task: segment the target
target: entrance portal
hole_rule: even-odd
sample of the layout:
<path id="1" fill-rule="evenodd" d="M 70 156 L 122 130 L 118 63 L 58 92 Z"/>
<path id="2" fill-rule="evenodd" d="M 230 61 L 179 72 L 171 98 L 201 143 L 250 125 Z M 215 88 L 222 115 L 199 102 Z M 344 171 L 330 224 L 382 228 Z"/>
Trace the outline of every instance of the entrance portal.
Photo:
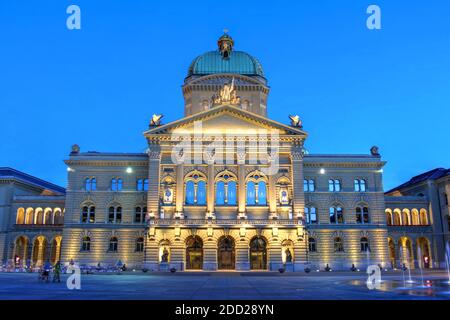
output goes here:
<path id="1" fill-rule="evenodd" d="M 193 236 L 195 237 L 189 237 L 186 242 L 186 269 L 193 270 L 201 270 L 203 267 L 203 246 L 202 239 L 197 236 Z"/>
<path id="2" fill-rule="evenodd" d="M 225 270 L 234 270 L 235 268 L 235 245 L 234 240 L 230 237 L 221 237 L 218 242 L 218 269 Z"/>
<path id="3" fill-rule="evenodd" d="M 253 270 L 266 270 L 267 268 L 267 247 L 266 242 L 263 238 L 257 237 L 256 237 L 251 240 L 250 245 L 250 268 Z"/>

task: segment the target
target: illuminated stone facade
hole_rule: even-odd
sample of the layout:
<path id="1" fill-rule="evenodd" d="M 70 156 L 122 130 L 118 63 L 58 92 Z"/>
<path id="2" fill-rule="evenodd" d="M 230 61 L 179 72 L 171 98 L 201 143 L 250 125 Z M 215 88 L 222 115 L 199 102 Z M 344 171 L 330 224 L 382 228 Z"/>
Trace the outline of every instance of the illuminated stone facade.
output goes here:
<path id="1" fill-rule="evenodd" d="M 199 56 L 192 62 L 183 86 L 185 117 L 163 125 L 161 115 L 155 114 L 145 135 L 149 147 L 145 154 L 82 152 L 76 144 L 66 162 L 68 169 L 68 183 L 65 196 L 33 200 L 54 202 L 50 204 L 26 204 L 30 199 L 14 199 L 11 209 L 16 215 L 3 233 L 4 260 L 11 262 L 19 256 L 22 265 L 30 258 L 30 251 L 23 251 L 23 243 L 17 240 L 22 236 L 31 239 L 46 234 L 45 239 L 58 239 L 58 249 L 48 249 L 58 255 L 61 251 L 61 261 L 66 264 L 73 260 L 86 265 L 116 266 L 121 264 L 155 271 L 180 270 L 277 270 L 282 267 L 289 271 L 302 271 L 307 267 L 313 270 L 363 268 L 369 264 L 379 264 L 386 268 L 400 266 L 402 261 L 390 255 L 392 238 L 398 242 L 401 236 L 388 227 L 382 176 L 384 162 L 374 146 L 367 155 L 310 155 L 303 147 L 307 136 L 298 117 L 292 116 L 290 124 L 283 124 L 267 118 L 267 101 L 270 91 L 260 63 L 246 52 L 234 51 L 234 42 L 227 34 L 218 40 L 219 49 Z M 60 208 L 64 215 L 64 226 L 31 226 L 27 221 L 27 208 Z M 31 260 L 37 266 L 52 256 L 45 255 Z M 412 204 L 401 197 L 406 205 Z"/>

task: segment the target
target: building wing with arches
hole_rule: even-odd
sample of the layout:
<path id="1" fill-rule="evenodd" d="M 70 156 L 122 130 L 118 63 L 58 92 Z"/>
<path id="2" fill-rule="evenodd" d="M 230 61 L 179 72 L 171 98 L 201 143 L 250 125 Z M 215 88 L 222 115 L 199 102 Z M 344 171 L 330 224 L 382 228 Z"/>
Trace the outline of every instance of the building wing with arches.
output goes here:
<path id="1" fill-rule="evenodd" d="M 280 123 L 267 117 L 269 87 L 261 63 L 248 53 L 234 50 L 234 40 L 226 33 L 218 41 L 218 49 L 196 57 L 190 66 L 182 88 L 184 100 L 184 117 L 165 124 L 161 123 L 161 115 L 155 115 L 144 135 L 149 149 L 144 153 L 118 153 L 82 152 L 76 144 L 65 163 L 68 167 L 67 190 L 29 178 L 30 187 L 13 193 L 0 209 L 4 211 L 0 243 L 4 262 L 18 266 L 39 265 L 45 260 L 68 262 L 74 260 L 81 264 L 111 266 L 119 264 L 156 271 L 176 270 L 277 270 L 282 267 L 290 271 L 303 271 L 305 267 L 320 269 L 348 270 L 352 267 L 363 268 L 370 264 L 379 264 L 384 267 L 415 266 L 426 257 L 429 268 L 442 263 L 443 242 L 436 243 L 448 235 L 448 228 L 441 232 L 433 226 L 436 221 L 435 197 L 424 193 L 425 197 L 412 196 L 406 192 L 408 185 L 384 195 L 382 180 L 382 169 L 385 163 L 374 146 L 367 154 L 309 154 L 303 146 L 308 136 L 298 116 L 291 116 L 291 123 Z M 2 180 L 0 195 L 7 194 L 20 178 L 16 171 L 15 178 Z M 447 174 L 439 178 L 447 183 L 439 186 L 441 193 L 449 192 Z"/>

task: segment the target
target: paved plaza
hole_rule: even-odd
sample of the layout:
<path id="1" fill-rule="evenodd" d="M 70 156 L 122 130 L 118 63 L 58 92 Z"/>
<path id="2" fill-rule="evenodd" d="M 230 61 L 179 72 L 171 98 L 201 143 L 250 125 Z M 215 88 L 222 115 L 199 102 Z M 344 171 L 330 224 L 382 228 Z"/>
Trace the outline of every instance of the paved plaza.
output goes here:
<path id="1" fill-rule="evenodd" d="M 366 275 L 362 272 L 355 273 L 325 272 L 300 273 L 296 274 L 290 273 L 283 274 L 266 272 L 228 273 L 215 272 L 207 273 L 143 273 L 139 271 L 120 274 L 90 274 L 81 276 L 81 290 L 67 290 L 66 283 L 67 275 L 63 275 L 61 283 L 40 283 L 36 273 L 0 273 L 0 299 L 44 299 L 48 300 L 73 299 L 98 299 L 102 300 L 119 299 L 176 299 L 188 300 L 231 299 L 235 300 L 250 299 L 262 300 L 271 299 L 391 299 L 450 299 L 450 288 L 446 272 L 427 272 L 424 276 L 424 287 L 420 273 L 414 272 L 411 277 L 414 283 L 407 283 L 409 275 L 405 274 L 405 283 L 401 272 L 383 273 L 383 281 L 379 290 L 369 290 L 366 285 Z"/>

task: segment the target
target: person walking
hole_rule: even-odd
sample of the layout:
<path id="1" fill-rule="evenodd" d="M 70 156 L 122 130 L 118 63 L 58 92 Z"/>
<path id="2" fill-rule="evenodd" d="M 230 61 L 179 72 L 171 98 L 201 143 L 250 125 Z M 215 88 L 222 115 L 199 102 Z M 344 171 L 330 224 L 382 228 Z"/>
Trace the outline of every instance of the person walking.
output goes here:
<path id="1" fill-rule="evenodd" d="M 54 267 L 54 271 L 53 282 L 57 282 L 56 281 L 59 283 L 61 282 L 60 277 L 61 269 L 61 265 L 60 261 L 57 261 Z"/>

